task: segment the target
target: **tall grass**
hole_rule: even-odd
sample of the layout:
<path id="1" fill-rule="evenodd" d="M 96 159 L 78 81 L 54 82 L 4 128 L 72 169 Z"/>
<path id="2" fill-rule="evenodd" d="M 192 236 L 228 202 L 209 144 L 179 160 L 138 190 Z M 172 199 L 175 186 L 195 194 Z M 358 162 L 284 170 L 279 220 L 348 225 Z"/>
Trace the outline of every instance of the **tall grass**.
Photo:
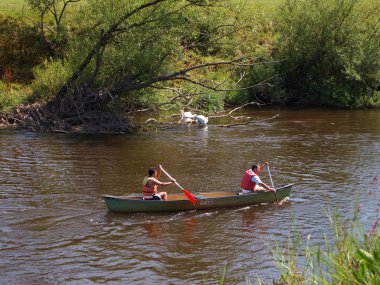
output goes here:
<path id="1" fill-rule="evenodd" d="M 309 246 L 310 235 L 307 239 L 306 246 L 301 250 L 301 239 L 299 235 L 295 234 L 291 239 L 287 250 L 284 250 L 277 245 L 274 251 L 274 255 L 281 272 L 281 277 L 275 284 L 279 285 L 292 284 L 380 284 L 380 239 L 379 218 L 378 216 L 374 225 L 366 232 L 358 220 L 357 212 L 349 223 L 341 221 L 338 215 L 332 215 L 329 211 L 328 214 L 334 235 L 335 240 L 331 242 L 326 237 L 323 251 L 320 247 L 313 247 Z"/>
<path id="2" fill-rule="evenodd" d="M 0 81 L 0 114 L 6 114 L 14 111 L 16 107 L 22 104 L 27 102 L 29 96 L 30 96 L 32 92 L 31 87 L 16 83 L 11 84 L 7 84 Z"/>
<path id="3" fill-rule="evenodd" d="M 8 16 L 17 18 L 23 16 L 28 16 L 26 17 L 34 16 L 34 14 L 29 8 L 26 1 L 24 0 L 4 0 L 0 1 L 0 14 L 4 16 Z"/>

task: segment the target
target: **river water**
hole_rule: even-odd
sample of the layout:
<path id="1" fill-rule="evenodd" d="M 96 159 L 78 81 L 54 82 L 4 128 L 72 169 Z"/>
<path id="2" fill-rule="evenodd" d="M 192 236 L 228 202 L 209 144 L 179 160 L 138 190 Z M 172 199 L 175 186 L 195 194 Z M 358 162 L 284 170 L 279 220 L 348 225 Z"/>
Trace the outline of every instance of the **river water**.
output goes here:
<path id="1" fill-rule="evenodd" d="M 370 229 L 378 214 L 380 206 L 380 188 L 376 180 L 380 177 L 380 110 L 355 111 L 325 110 L 270 110 L 247 110 L 252 120 L 259 120 L 279 114 L 277 118 L 259 123 L 222 129 L 218 124 L 227 122 L 211 120 L 207 128 L 176 127 L 130 135 L 89 135 L 43 134 L 20 131 L 0 130 L 0 284 L 217 284 L 225 271 L 225 284 L 255 284 L 258 277 L 267 285 L 279 276 L 271 250 L 276 244 L 286 247 L 293 230 L 297 229 L 303 239 L 310 235 L 310 244 L 323 244 L 324 234 L 329 238 L 333 237 L 326 213 L 328 209 L 335 210 L 345 218 L 351 217 L 355 207 L 359 203 L 361 219 L 365 228 Z M 108 212 L 102 199 L 101 194 L 121 195 L 139 193 L 142 179 L 149 167 L 161 163 L 176 180 L 191 192 L 200 192 L 238 189 L 243 173 L 253 162 L 271 162 L 271 173 L 275 186 L 295 183 L 290 201 L 281 206 L 267 205 L 193 212 L 154 214 L 113 214 Z M 169 194 L 180 192 L 175 186 L 164 188 Z M 269 174 L 265 170 L 260 177 L 270 185 Z"/>

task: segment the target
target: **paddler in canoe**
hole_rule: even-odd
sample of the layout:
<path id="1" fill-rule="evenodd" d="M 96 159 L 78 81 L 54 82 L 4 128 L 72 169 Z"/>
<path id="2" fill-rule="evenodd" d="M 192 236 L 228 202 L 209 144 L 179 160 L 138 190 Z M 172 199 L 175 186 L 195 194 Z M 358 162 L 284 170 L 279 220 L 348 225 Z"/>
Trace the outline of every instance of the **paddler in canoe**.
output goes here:
<path id="1" fill-rule="evenodd" d="M 271 187 L 266 184 L 260 179 L 259 175 L 265 166 L 269 167 L 269 162 L 265 162 L 267 163 L 260 165 L 259 163 L 258 165 L 254 164 L 252 165 L 251 169 L 246 170 L 242 178 L 241 185 L 241 189 L 244 195 L 245 194 L 250 193 L 253 191 L 264 191 L 268 190 L 269 191 L 276 192 L 276 189 L 273 187 Z"/>
<path id="2" fill-rule="evenodd" d="M 167 200 L 167 192 L 158 192 L 158 186 L 167 186 L 171 185 L 177 181 L 173 178 L 171 182 L 162 182 L 158 180 L 160 178 L 161 174 L 161 165 L 158 165 L 158 167 L 152 167 L 148 169 L 148 176 L 146 176 L 143 180 L 142 190 L 143 194 L 143 199 L 146 200 Z"/>
<path id="3" fill-rule="evenodd" d="M 257 176 L 264 167 L 260 165 L 260 172 L 254 166 L 247 174 L 246 180 L 251 184 L 242 188 L 251 192 L 244 195 L 240 189 L 233 189 L 225 191 L 213 192 L 204 192 L 198 193 L 194 196 L 186 189 L 179 185 L 177 181 L 168 174 L 160 165 L 158 168 L 153 168 L 148 171 L 148 176 L 144 181 L 143 188 L 144 192 L 143 198 L 141 195 L 121 196 L 103 195 L 107 207 L 111 212 L 128 213 L 161 212 L 203 210 L 208 209 L 232 207 L 247 206 L 275 202 L 279 205 L 282 200 L 290 196 L 293 184 L 289 184 L 276 188 L 274 187 L 269 167 L 268 172 L 271 182 L 272 188 L 265 184 L 260 180 L 257 184 L 269 191 L 253 191 L 259 189 L 251 185 L 256 182 L 252 181 L 252 176 Z M 173 194 L 168 197 L 167 193 L 158 192 L 158 186 L 167 186 L 175 183 L 181 190 L 184 194 Z M 161 171 L 173 182 L 162 182 L 158 180 Z M 256 175 L 250 174 L 251 170 Z M 144 201 L 149 198 L 152 201 Z M 154 198 L 159 195 L 158 199 Z M 157 201 L 152 200 L 157 199 Z"/>

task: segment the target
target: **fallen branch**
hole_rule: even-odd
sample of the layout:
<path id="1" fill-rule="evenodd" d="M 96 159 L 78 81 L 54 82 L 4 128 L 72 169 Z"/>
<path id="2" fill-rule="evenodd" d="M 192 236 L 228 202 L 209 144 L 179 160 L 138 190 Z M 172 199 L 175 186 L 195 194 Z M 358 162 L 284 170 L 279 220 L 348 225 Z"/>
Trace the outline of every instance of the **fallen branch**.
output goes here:
<path id="1" fill-rule="evenodd" d="M 279 116 L 279 114 L 276 114 L 275 116 L 268 118 L 260 120 L 256 121 L 258 120 L 253 120 L 243 123 L 239 123 L 223 125 L 219 125 L 218 127 L 228 127 L 239 126 L 246 125 L 254 123 L 258 123 L 269 120 L 273 119 Z"/>
<path id="2" fill-rule="evenodd" d="M 243 108 L 249 105 L 258 105 L 258 106 L 262 105 L 262 104 L 255 102 L 250 102 L 245 104 L 244 104 L 231 110 L 231 111 L 226 114 L 222 115 L 209 116 L 209 118 L 215 118 L 230 117 L 234 119 L 248 118 L 250 117 L 241 116 L 235 117 L 231 114 L 239 109 Z"/>

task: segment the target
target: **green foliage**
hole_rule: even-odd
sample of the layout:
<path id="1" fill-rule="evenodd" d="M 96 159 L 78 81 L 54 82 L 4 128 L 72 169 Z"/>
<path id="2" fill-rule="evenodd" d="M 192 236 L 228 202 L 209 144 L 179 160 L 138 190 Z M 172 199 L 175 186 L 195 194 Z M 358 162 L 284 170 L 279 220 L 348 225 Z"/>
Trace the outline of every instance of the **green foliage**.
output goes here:
<path id="1" fill-rule="evenodd" d="M 34 27 L 30 27 L 22 21 L 9 17 L 4 17 L 0 15 L 0 72 L 3 73 L 5 67 L 9 67 L 12 73 L 12 81 L 23 82 L 29 82 L 33 77 L 32 71 L 33 67 L 41 63 L 48 52 L 47 46 Z"/>
<path id="2" fill-rule="evenodd" d="M 4 1 L 0 1 L 0 14 L 3 16 L 7 16 L 15 18 L 24 17 L 22 16 L 34 17 L 34 14 L 26 8 L 27 4 L 25 0 L 2 0 Z"/>
<path id="3" fill-rule="evenodd" d="M 219 5 L 215 7 L 210 7 L 207 9 L 196 6 L 192 9 L 187 10 L 179 17 L 180 26 L 178 26 L 181 36 L 181 48 L 186 51 L 189 50 L 193 52 L 192 55 L 196 54 L 204 56 L 214 56 L 218 57 L 232 55 L 236 55 L 236 48 L 238 44 L 238 39 L 236 36 L 238 29 L 235 18 L 236 14 L 236 5 L 234 6 L 224 1 L 220 1 Z"/>
<path id="4" fill-rule="evenodd" d="M 170 102 L 173 108 L 191 103 L 191 107 L 208 111 L 222 111 L 225 104 L 243 104 L 250 101 L 281 104 L 312 104 L 354 108 L 380 106 L 380 34 L 377 16 L 380 12 L 380 3 L 374 0 L 318 0 L 308 1 L 286 0 L 258 1 L 168 0 L 143 10 L 123 20 L 123 16 L 147 1 L 99 0 L 89 0 L 72 3 L 63 10 L 63 0 L 47 1 L 34 0 L 22 1 L 15 0 L 0 4 L 6 7 L 17 2 L 20 8 L 28 2 L 54 32 L 45 29 L 46 43 L 35 29 L 13 19 L 0 18 L 0 68 L 3 73 L 5 64 L 13 71 L 13 81 L 37 78 L 32 87 L 34 91 L 31 100 L 48 101 L 53 99 L 56 92 L 77 69 L 108 30 L 120 21 L 117 32 L 107 42 L 104 49 L 99 49 L 79 76 L 71 86 L 72 95 L 78 87 L 101 92 L 117 87 L 133 86 L 142 82 L 202 63 L 221 61 L 242 56 L 252 56 L 252 66 L 208 68 L 191 72 L 185 79 L 151 84 L 155 87 L 175 89 L 184 95 L 171 102 L 180 93 L 148 87 L 144 90 L 130 91 L 114 96 L 113 108 L 120 110 L 158 106 Z M 44 12 L 46 5 L 58 8 L 49 12 Z M 32 75 L 31 69 L 39 64 L 45 59 Z M 201 84 L 208 84 L 214 88 L 206 89 Z M 187 81 L 190 77 L 201 86 Z M 63 11 L 62 18 L 55 18 Z"/>
<path id="5" fill-rule="evenodd" d="M 72 71 L 69 67 L 71 67 L 67 64 L 63 64 L 63 62 L 59 60 L 51 61 L 45 60 L 42 64 L 34 69 L 34 75 L 36 79 L 31 86 L 33 90 L 33 94 L 28 100 L 33 101 L 48 102 L 52 100 L 54 95 L 64 83 Z"/>
<path id="6" fill-rule="evenodd" d="M 241 82 L 240 86 L 248 89 L 246 90 L 240 90 L 231 102 L 234 104 L 240 104 L 252 101 L 266 103 L 283 103 L 283 93 L 281 87 L 282 80 L 278 73 L 275 60 L 272 55 L 272 51 L 277 40 L 272 21 L 273 17 L 273 7 L 274 3 L 258 3 L 247 5 L 242 5 L 240 9 L 237 9 L 241 26 L 245 28 L 236 35 L 241 41 L 241 49 L 244 54 L 252 55 L 252 65 L 247 69 L 241 69 L 239 75 L 246 75 Z"/>
<path id="7" fill-rule="evenodd" d="M 361 226 L 355 218 L 351 224 L 340 222 L 337 216 L 334 220 L 330 217 L 333 227 L 333 231 L 335 235 L 335 242 L 332 247 L 326 238 L 325 249 L 308 247 L 310 235 L 304 250 L 300 249 L 300 240 L 299 235 L 295 234 L 291 243 L 290 241 L 288 251 L 280 251 L 279 246 L 274 253 L 282 273 L 281 278 L 276 283 L 277 285 L 288 284 L 374 284 L 379 284 L 380 280 L 380 230 L 378 226 L 379 217 L 372 229 L 365 233 Z M 305 260 L 304 265 L 300 264 L 299 259 L 302 255 Z"/>
<path id="8" fill-rule="evenodd" d="M 248 99 L 250 101 L 256 101 L 266 103 L 283 104 L 286 100 L 286 96 L 281 87 L 282 83 L 282 78 L 277 73 L 276 65 L 272 56 L 269 49 L 263 49 L 257 52 L 257 56 L 255 59 L 256 64 L 252 66 L 249 70 L 247 78 L 248 85 L 252 87 L 249 88 Z"/>
<path id="9" fill-rule="evenodd" d="M 209 6 L 205 5 L 204 1 L 191 5 L 186 1 L 174 1 L 169 0 L 150 8 L 142 10 L 130 17 L 123 17 L 145 1 L 128 2 L 119 0 L 115 1 L 106 1 L 92 0 L 81 6 L 77 19 L 78 25 L 76 33 L 70 37 L 70 47 L 67 51 L 63 67 L 74 72 L 83 63 L 85 58 L 94 48 L 105 33 L 117 25 L 117 32 L 105 42 L 104 48 L 99 48 L 96 53 L 76 80 L 75 85 L 97 90 L 132 86 L 198 64 L 229 59 L 241 54 L 248 44 L 242 44 L 246 38 L 235 37 L 237 32 L 243 35 L 245 26 L 241 24 L 229 5 L 223 6 L 224 1 L 217 1 L 218 5 L 211 5 L 213 1 L 206 1 Z M 192 84 L 196 81 L 200 83 L 215 83 L 220 89 L 229 88 L 235 88 L 234 84 L 238 79 L 239 75 L 226 68 L 215 68 L 191 73 L 194 82 L 187 81 L 165 82 L 156 85 L 162 88 L 175 86 L 178 90 L 182 89 L 188 94 L 203 93 L 193 98 L 194 106 L 210 110 L 223 110 L 224 98 L 232 98 L 234 93 L 226 95 L 216 90 L 200 91 L 204 86 Z M 117 102 L 131 106 L 132 101 L 139 105 L 145 103 L 149 104 L 170 100 L 170 96 L 164 95 L 161 100 L 151 93 L 155 92 L 160 95 L 165 94 L 149 88 L 143 91 L 126 92 L 123 94 L 113 95 Z M 54 83 L 52 88 L 46 84 L 50 75 L 43 75 L 44 69 L 49 73 L 56 68 L 48 65 L 57 63 L 53 62 L 45 64 L 40 70 L 37 81 L 42 80 L 41 84 L 37 83 L 38 89 L 36 93 L 57 91 Z M 190 90 L 191 84 L 197 92 Z M 121 100 L 117 97 L 129 97 Z M 51 94 L 45 98 L 53 98 Z M 42 86 L 49 87 L 44 90 Z M 144 96 L 148 98 L 138 98 Z"/>
<path id="10" fill-rule="evenodd" d="M 208 112 L 214 112 L 223 111 L 224 109 L 224 95 L 223 97 L 220 93 L 209 91 L 205 91 L 202 95 L 198 96 L 193 104 L 194 108 L 204 110 Z"/>
<path id="11" fill-rule="evenodd" d="M 152 9 L 148 9 L 125 21 L 120 28 L 124 30 L 108 44 L 103 54 L 101 70 L 96 78 L 97 85 L 114 84 L 127 78 L 136 78 L 140 81 L 148 80 L 153 77 L 162 74 L 200 62 L 202 56 L 220 51 L 223 44 L 231 48 L 227 38 L 222 44 L 211 37 L 218 38 L 223 31 L 211 33 L 210 30 L 216 30 L 215 26 L 220 25 L 223 18 L 218 12 L 221 8 L 216 9 L 199 6 L 187 6 L 187 1 L 167 1 Z M 90 1 L 90 6 L 83 8 L 80 14 L 82 25 L 80 29 L 86 32 L 85 37 L 78 38 L 74 44 L 75 58 L 86 53 L 102 32 L 108 30 L 122 15 L 144 2 L 134 0 L 133 4 L 123 1 Z M 91 76 L 94 65 L 88 67 L 89 71 L 86 75 Z M 136 23 L 140 24 L 137 28 L 127 28 Z M 99 23 L 99 14 L 103 20 Z"/>
<path id="12" fill-rule="evenodd" d="M 204 110 L 206 112 L 219 112 L 224 110 L 225 103 L 230 103 L 233 101 L 237 102 L 238 91 L 222 91 L 203 88 L 203 85 L 196 85 L 186 82 L 181 84 L 182 92 L 189 95 L 192 99 L 190 107 L 194 109 Z M 220 86 L 228 86 L 232 88 L 237 88 L 236 80 L 230 70 L 226 69 L 220 69 L 210 68 L 203 71 L 198 77 L 198 81 L 203 82 L 213 82 Z M 182 102 L 185 106 L 186 101 Z"/>
<path id="13" fill-rule="evenodd" d="M 108 107 L 117 113 L 121 113 L 126 111 L 132 111 L 140 109 L 149 109 L 153 110 L 158 109 L 158 106 L 165 104 L 166 101 L 169 100 L 169 93 L 167 92 L 160 91 L 156 89 L 153 90 L 149 89 L 142 89 L 131 93 L 127 96 L 123 96 L 115 98 L 115 99 Z"/>
<path id="14" fill-rule="evenodd" d="M 288 102 L 308 103 L 344 107 L 357 107 L 366 105 L 378 98 L 375 94 L 380 84 L 380 27 L 378 23 L 378 16 L 380 12 L 380 2 L 373 0 L 327 0 L 305 1 L 287 0 L 280 11 L 276 26 L 280 36 L 274 57 L 282 61 L 278 69 L 280 74 L 284 74 L 284 87 L 288 93 Z"/>
<path id="15" fill-rule="evenodd" d="M 51 49 L 55 52 L 57 56 L 61 56 L 62 52 L 68 41 L 68 31 L 69 23 L 65 23 L 67 16 L 69 8 L 75 4 L 80 2 L 80 0 L 26 0 L 26 1 L 33 12 L 34 11 L 38 16 L 39 24 L 38 26 L 41 34 L 46 40 L 50 45 Z"/>
<path id="16" fill-rule="evenodd" d="M 3 114 L 7 114 L 13 111 L 20 105 L 26 102 L 26 101 L 28 97 L 31 93 L 31 89 L 27 86 L 15 83 L 13 84 L 8 85 L 0 81 L 0 113 Z"/>

